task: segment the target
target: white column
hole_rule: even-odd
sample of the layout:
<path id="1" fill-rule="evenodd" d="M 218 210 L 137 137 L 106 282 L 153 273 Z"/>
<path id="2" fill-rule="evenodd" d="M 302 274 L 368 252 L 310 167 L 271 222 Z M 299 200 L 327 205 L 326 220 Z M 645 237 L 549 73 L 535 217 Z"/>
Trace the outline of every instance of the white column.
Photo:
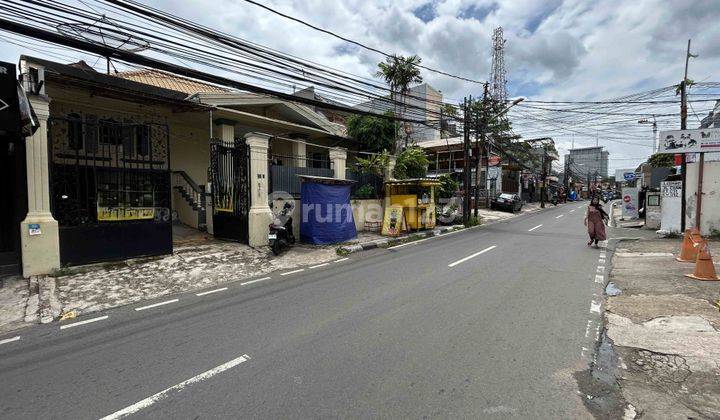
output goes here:
<path id="1" fill-rule="evenodd" d="M 383 176 L 385 181 L 393 180 L 394 179 L 393 175 L 396 163 L 396 156 L 390 156 L 388 162 L 388 164 L 384 171 Z"/>
<path id="2" fill-rule="evenodd" d="M 48 274 L 60 267 L 59 235 L 58 224 L 51 214 L 49 187 L 49 163 L 48 138 L 49 98 L 42 96 L 34 96 L 29 98 L 38 118 L 40 126 L 32 136 L 26 138 L 26 154 L 28 197 L 28 212 L 25 219 L 21 224 L 21 234 L 23 273 L 25 277 Z"/>
<path id="3" fill-rule="evenodd" d="M 228 142 L 233 142 L 235 138 L 235 127 L 234 122 L 221 119 L 216 120 L 216 125 L 218 125 L 220 133 L 220 137 L 223 141 Z"/>
<path id="4" fill-rule="evenodd" d="M 346 167 L 347 153 L 346 149 L 337 147 L 329 150 L 329 157 L 332 163 L 334 172 L 334 178 L 339 179 L 345 179 L 346 173 Z"/>
<path id="5" fill-rule="evenodd" d="M 307 154 L 306 149 L 306 145 L 307 144 L 293 141 L 292 144 L 292 154 L 296 161 L 296 167 L 306 167 L 306 162 Z"/>
<path id="6" fill-rule="evenodd" d="M 272 221 L 272 214 L 268 202 L 268 152 L 270 135 L 259 133 L 249 133 L 245 135 L 246 142 L 250 149 L 250 159 L 249 178 L 250 188 L 249 233 L 249 245 L 255 247 L 268 245 L 268 226 Z"/>

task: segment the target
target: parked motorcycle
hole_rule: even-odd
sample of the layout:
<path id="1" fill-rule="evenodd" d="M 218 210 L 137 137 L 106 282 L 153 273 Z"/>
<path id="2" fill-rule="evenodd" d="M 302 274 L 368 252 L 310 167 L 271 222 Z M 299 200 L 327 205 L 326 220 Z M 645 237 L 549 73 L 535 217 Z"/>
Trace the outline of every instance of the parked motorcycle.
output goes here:
<path id="1" fill-rule="evenodd" d="M 295 243 L 295 238 L 293 232 L 293 222 L 292 218 L 289 214 L 292 209 L 292 203 L 286 202 L 279 214 L 275 216 L 273 222 L 269 226 L 269 231 L 268 238 L 270 247 L 274 255 L 278 255 L 286 248 L 288 248 Z"/>

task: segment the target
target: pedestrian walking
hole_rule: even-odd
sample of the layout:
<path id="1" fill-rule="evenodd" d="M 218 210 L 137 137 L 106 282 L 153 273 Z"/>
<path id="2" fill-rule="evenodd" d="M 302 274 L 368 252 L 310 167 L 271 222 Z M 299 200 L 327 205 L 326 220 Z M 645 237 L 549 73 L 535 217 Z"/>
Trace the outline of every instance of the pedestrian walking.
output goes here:
<path id="1" fill-rule="evenodd" d="M 588 232 L 590 239 L 587 245 L 590 246 L 594 244 L 597 247 L 599 241 L 606 241 L 605 220 L 609 219 L 608 215 L 604 210 L 600 202 L 598 194 L 594 194 L 591 199 L 590 203 L 587 208 L 584 223 L 587 227 Z"/>

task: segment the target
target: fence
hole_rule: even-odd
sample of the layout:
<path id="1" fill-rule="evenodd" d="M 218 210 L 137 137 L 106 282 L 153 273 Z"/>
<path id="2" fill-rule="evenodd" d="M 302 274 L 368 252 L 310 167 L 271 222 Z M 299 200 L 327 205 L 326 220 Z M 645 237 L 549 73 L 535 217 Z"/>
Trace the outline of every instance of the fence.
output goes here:
<path id="1" fill-rule="evenodd" d="M 290 194 L 294 196 L 300 196 L 301 184 L 300 175 L 327 177 L 332 178 L 334 174 L 330 160 L 323 158 L 319 159 L 296 156 L 279 155 L 273 154 L 269 162 L 269 181 L 268 183 L 270 192 L 277 192 L 282 191 Z"/>
<path id="2" fill-rule="evenodd" d="M 378 198 L 382 196 L 383 190 L 383 177 L 373 174 L 365 173 L 349 168 L 346 171 L 346 179 L 357 181 L 351 186 L 351 198 Z M 372 191 L 366 188 L 364 188 L 368 185 L 372 187 Z"/>

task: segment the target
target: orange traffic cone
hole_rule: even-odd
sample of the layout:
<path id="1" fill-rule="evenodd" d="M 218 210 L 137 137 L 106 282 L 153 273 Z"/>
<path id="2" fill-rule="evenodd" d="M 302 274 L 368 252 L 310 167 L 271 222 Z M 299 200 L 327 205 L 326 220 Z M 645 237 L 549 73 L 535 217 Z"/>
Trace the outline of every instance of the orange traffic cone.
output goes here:
<path id="1" fill-rule="evenodd" d="M 696 227 L 691 229 L 686 229 L 680 254 L 676 259 L 677 261 L 684 262 L 695 262 L 697 258 L 698 252 L 698 246 L 703 240 L 698 229 Z"/>
<path id="2" fill-rule="evenodd" d="M 714 281 L 720 281 L 716 273 L 711 256 L 709 253 L 707 242 L 703 242 L 699 247 L 699 250 L 696 262 L 694 273 L 690 274 L 686 274 L 686 276 L 697 280 Z"/>

